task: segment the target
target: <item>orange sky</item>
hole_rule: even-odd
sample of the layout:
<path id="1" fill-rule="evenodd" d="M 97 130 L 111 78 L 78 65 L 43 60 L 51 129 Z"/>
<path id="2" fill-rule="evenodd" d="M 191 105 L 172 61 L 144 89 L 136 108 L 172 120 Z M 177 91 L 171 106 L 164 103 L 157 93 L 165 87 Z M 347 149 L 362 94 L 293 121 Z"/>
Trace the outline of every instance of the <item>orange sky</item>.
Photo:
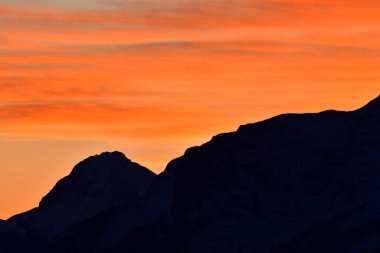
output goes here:
<path id="1" fill-rule="evenodd" d="M 0 0 L 0 219 L 36 206 L 43 195 L 48 192 L 58 179 L 70 172 L 76 163 L 90 155 L 107 150 L 120 150 L 133 160 L 157 172 L 162 171 L 169 160 L 182 154 L 187 147 L 203 143 L 217 133 L 236 130 L 239 125 L 260 120 L 283 112 L 309 112 L 333 108 L 345 110 L 355 109 L 380 94 L 380 2 L 376 0 L 353 1 L 301 0 L 177 0 L 85 0 L 81 1 L 69 0 Z"/>

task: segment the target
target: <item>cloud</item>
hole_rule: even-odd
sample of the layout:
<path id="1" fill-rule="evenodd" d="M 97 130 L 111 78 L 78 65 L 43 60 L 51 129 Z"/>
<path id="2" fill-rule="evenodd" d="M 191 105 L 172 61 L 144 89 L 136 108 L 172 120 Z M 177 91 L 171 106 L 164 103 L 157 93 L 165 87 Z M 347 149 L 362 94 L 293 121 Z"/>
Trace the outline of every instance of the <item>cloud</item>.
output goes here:
<path id="1" fill-rule="evenodd" d="M 11 70 L 47 70 L 64 69 L 68 69 L 73 68 L 77 69 L 85 67 L 82 65 L 77 66 L 75 65 L 70 64 L 48 63 L 39 64 L 15 63 L 0 63 L 0 69 L 8 71 Z M 2 55 L 6 55 L 37 55 L 41 55 L 41 52 L 37 51 L 30 51 L 26 52 L 20 51 L 13 52 L 16 54 L 6 54 L 10 52 L 9 51 L 6 53 Z M 0 54 L 1 56 L 1 51 Z"/>
<path id="2" fill-rule="evenodd" d="M 183 55 L 202 56 L 206 57 L 210 55 L 239 55 L 243 57 L 264 56 L 297 55 L 320 55 L 333 56 L 378 57 L 380 52 L 380 47 L 338 44 L 318 43 L 301 40 L 297 41 L 259 40 L 226 40 L 222 41 L 196 40 L 173 40 L 149 41 L 138 43 L 94 43 L 74 45 L 58 45 L 50 47 L 46 51 L 22 50 L 0 51 L 0 55 L 7 56 L 39 56 L 43 55 L 65 57 L 85 56 L 90 57 L 101 56 L 99 57 L 126 56 L 142 57 L 147 56 L 151 57 L 158 56 Z M 91 65 L 77 64 L 59 64 L 55 63 L 33 64 L 17 64 L 1 63 L 0 68 L 4 70 L 16 69 L 17 70 L 43 70 L 66 69 L 66 70 L 91 68 Z"/>
<path id="3" fill-rule="evenodd" d="M 72 10 L 53 8 L 46 6 L 43 8 L 23 8 L 4 5 L 1 9 L 0 7 L 1 19 L 12 25 L 57 27 L 63 29 L 68 26 L 73 28 L 77 25 L 76 30 L 81 28 L 84 30 L 98 26 L 103 27 L 120 27 L 129 28 L 156 27 L 160 29 L 198 29 L 236 27 L 236 26 L 245 27 L 263 26 L 271 24 L 284 25 L 294 24 L 299 20 L 311 14 L 323 14 L 321 6 L 311 3 L 304 2 L 298 3 L 291 1 L 261 1 L 239 0 L 232 1 L 220 0 L 212 1 L 131 1 L 109 2 L 111 5 L 118 4 L 118 7 L 113 9 L 100 9 L 88 10 L 84 9 Z M 330 6 L 327 5 L 322 7 L 328 8 Z"/>
<path id="4" fill-rule="evenodd" d="M 96 100 L 92 101 L 74 100 L 67 99 L 65 100 L 55 100 L 51 101 L 39 100 L 27 100 L 15 101 L 8 103 L 4 103 L 0 104 L 0 120 L 7 120 L 19 118 L 24 118 L 28 117 L 39 118 L 47 116 L 59 118 L 61 116 L 68 116 L 67 113 L 74 115 L 76 111 L 81 111 L 90 114 L 95 112 L 103 116 L 108 112 L 118 111 L 118 112 L 130 110 L 135 107 L 129 103 L 124 102 L 124 104 L 120 103 L 101 102 Z M 49 117 L 46 118 L 48 121 Z"/>
<path id="5" fill-rule="evenodd" d="M 0 3 L 1 4 L 13 6 L 29 7 L 43 7 L 71 9 L 101 9 L 107 6 L 104 2 L 95 0 L 83 0 L 79 1 L 73 0 L 36 0 L 32 1 L 24 0 L 1 0 Z"/>

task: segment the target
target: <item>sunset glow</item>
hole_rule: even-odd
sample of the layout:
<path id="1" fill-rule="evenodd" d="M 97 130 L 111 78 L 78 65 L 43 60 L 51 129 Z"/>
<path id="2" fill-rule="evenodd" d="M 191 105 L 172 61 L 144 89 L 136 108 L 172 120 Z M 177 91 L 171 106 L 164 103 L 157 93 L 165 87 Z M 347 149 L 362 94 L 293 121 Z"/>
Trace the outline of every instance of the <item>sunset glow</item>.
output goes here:
<path id="1" fill-rule="evenodd" d="M 121 150 L 129 158 L 159 174 L 170 160 L 180 155 L 189 147 L 202 144 L 218 133 L 236 130 L 239 125 L 255 122 L 284 112 L 313 112 L 329 109 L 351 110 L 359 107 L 380 94 L 380 2 L 375 0 L 352 1 L 302 0 L 264 1 L 248 0 L 164 0 L 46 1 L 0 0 L 0 219 L 37 206 L 43 195 L 48 192 L 57 180 L 70 172 L 75 164 L 88 156 L 108 150 Z"/>

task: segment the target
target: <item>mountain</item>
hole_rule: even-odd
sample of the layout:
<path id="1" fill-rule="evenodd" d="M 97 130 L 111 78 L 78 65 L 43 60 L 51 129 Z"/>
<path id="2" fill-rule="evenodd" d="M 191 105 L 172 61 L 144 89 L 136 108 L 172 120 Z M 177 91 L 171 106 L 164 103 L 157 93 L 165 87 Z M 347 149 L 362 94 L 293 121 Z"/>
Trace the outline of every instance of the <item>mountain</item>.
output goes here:
<path id="1" fill-rule="evenodd" d="M 11 221 L 5 221 L 0 219 L 0 234 L 10 233 L 14 233 L 20 236 L 20 237 L 24 237 L 26 235 L 26 231 L 20 226 L 18 224 Z"/>
<path id="2" fill-rule="evenodd" d="M 109 152 L 86 159 L 75 166 L 70 175 L 60 180 L 54 187 L 40 202 L 39 207 L 27 212 L 12 217 L 10 221 L 20 224 L 30 233 L 36 237 L 44 240 L 53 238 L 67 229 L 74 224 L 79 223 L 97 215 L 111 208 L 119 206 L 125 206 L 143 196 L 148 187 L 155 178 L 157 176 L 147 169 L 137 164 L 126 158 L 124 154 L 118 152 L 108 153 Z"/>
<path id="3" fill-rule="evenodd" d="M 22 252 L 26 250 L 26 245 L 30 245 L 30 243 L 27 239 L 27 234 L 25 230 L 20 226 L 16 223 L 9 221 L 0 220 L 0 252 Z"/>
<path id="4" fill-rule="evenodd" d="M 365 203 L 354 208 L 341 213 L 313 227 L 309 230 L 301 235 L 277 247 L 273 252 L 277 253 L 308 252 L 312 253 L 327 252 L 380 252 L 380 201 L 376 199 L 372 201 Z"/>
<path id="5" fill-rule="evenodd" d="M 166 170 L 155 179 L 143 197 L 134 202 L 132 205 L 120 206 L 106 211 L 97 216 L 80 223 L 74 225 L 65 233 L 60 235 L 51 242 L 47 251 L 52 253 L 65 252 L 112 252 L 115 247 L 123 240 L 128 233 L 142 227 L 149 227 L 151 224 L 168 218 L 172 205 L 174 183 L 176 163 L 176 159 L 168 164 Z M 143 237 L 138 240 L 145 240 Z"/>
<path id="6" fill-rule="evenodd" d="M 332 252 L 353 253 L 358 252 L 380 252 L 380 96 L 362 108 L 351 112 L 327 111 L 309 114 L 285 114 L 260 122 L 242 126 L 235 132 L 217 135 L 201 146 L 188 149 L 184 155 L 170 162 L 164 172 L 156 177 L 150 176 L 139 194 L 130 194 L 131 190 L 117 190 L 118 201 L 106 190 L 106 194 L 84 194 L 84 189 L 93 189 L 85 176 L 75 177 L 79 180 L 58 187 L 59 183 L 44 199 L 36 210 L 15 217 L 10 220 L 24 226 L 32 235 L 41 234 L 49 238 L 46 247 L 42 252 L 52 253 L 63 252 L 192 253 L 215 252 L 261 252 L 265 253 Z M 110 161 L 101 159 L 103 163 L 95 159 L 91 168 L 102 164 L 114 183 L 113 170 L 108 170 Z M 133 188 L 132 176 L 121 177 L 119 183 L 129 189 Z M 103 179 L 98 179 L 96 185 L 104 185 Z M 152 174 L 140 168 L 147 176 Z M 70 210 L 71 204 L 76 211 Z M 118 152 L 117 157 L 124 156 Z"/>
<path id="7" fill-rule="evenodd" d="M 120 242 L 114 252 L 278 252 L 280 247 L 290 242 L 300 242 L 298 238 L 314 230 L 323 223 L 344 224 L 344 221 L 334 223 L 336 219 L 361 207 L 378 201 L 380 189 L 380 97 L 364 107 L 352 112 L 327 111 L 315 114 L 291 114 L 281 115 L 265 121 L 240 127 L 236 132 L 218 135 L 209 142 L 199 147 L 194 147 L 186 151 L 185 155 L 176 160 L 172 205 L 165 219 L 155 221 L 148 226 L 140 227 L 128 233 Z M 318 248 L 309 243 L 310 237 L 299 248 L 283 246 L 284 252 L 307 252 Z M 358 225 L 363 225 L 362 237 L 380 232 L 380 228 L 373 226 L 374 232 L 365 231 L 367 220 L 361 220 L 362 214 L 355 215 Z M 371 240 L 371 247 L 360 242 L 354 247 L 361 248 L 368 246 L 374 253 L 380 246 L 376 240 Z M 315 232 L 312 242 L 318 245 L 325 245 L 320 233 Z M 317 252 L 361 252 L 359 251 L 337 251 L 327 245 Z M 367 216 L 375 221 L 376 216 Z M 368 210 L 375 210 L 373 204 Z"/>

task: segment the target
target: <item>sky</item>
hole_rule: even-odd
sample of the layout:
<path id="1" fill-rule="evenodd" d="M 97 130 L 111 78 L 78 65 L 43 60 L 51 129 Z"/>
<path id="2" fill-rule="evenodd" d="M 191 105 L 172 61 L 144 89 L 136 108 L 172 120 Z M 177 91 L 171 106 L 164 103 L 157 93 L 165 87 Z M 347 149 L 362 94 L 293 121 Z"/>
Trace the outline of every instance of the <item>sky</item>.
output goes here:
<path id="1" fill-rule="evenodd" d="M 170 160 L 183 154 L 188 147 L 202 144 L 218 133 L 235 131 L 239 125 L 255 122 L 286 112 L 316 112 L 328 109 L 350 110 L 360 107 L 380 94 L 380 2 L 376 0 L 306 0 L 93 0 L 0 0 L 0 218 L 4 219 L 37 206 L 40 200 L 60 178 L 68 174 L 75 164 L 89 156 L 106 151 L 121 150 L 129 158 L 159 174 Z"/>

